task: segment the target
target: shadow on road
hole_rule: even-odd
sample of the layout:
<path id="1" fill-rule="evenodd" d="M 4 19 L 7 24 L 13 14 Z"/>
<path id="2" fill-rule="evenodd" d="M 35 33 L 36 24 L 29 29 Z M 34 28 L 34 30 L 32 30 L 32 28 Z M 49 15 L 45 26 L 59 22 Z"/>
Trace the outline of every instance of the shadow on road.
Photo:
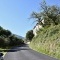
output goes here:
<path id="1" fill-rule="evenodd" d="M 32 50 L 28 47 L 29 46 L 25 44 L 20 46 L 19 46 L 11 48 L 11 49 L 4 50 L 0 50 L 0 51 L 9 52 L 16 52 L 22 50 Z"/>

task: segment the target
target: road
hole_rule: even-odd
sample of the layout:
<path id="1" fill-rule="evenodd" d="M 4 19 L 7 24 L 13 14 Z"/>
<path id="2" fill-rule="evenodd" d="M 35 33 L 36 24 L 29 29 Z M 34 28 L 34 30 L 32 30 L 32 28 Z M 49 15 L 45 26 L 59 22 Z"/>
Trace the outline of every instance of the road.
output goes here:
<path id="1" fill-rule="evenodd" d="M 7 54 L 5 55 L 4 60 L 58 60 L 56 59 L 43 54 L 37 52 L 31 49 L 26 45 L 24 45 L 20 47 L 11 48 L 13 49 L 9 50 Z"/>

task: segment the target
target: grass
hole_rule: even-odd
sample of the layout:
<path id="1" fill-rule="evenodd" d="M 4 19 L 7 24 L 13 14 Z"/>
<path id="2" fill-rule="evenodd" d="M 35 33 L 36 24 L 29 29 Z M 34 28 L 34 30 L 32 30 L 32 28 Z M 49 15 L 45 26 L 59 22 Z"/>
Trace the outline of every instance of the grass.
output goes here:
<path id="1" fill-rule="evenodd" d="M 3 57 L 6 55 L 7 51 L 11 49 L 13 47 L 7 47 L 5 48 L 0 48 L 0 52 L 3 53 Z"/>
<path id="2" fill-rule="evenodd" d="M 3 51 L 8 49 L 4 49 L 0 48 L 0 52 L 3 53 L 3 58 L 7 52 L 5 52 Z"/>
<path id="3" fill-rule="evenodd" d="M 56 58 L 60 59 L 60 25 L 55 25 L 57 26 L 50 26 L 48 29 L 47 27 L 43 28 L 39 31 L 37 33 L 38 35 L 37 36 L 33 38 L 32 42 L 30 43 L 30 47 L 35 50 L 41 53 L 43 53 Z"/>

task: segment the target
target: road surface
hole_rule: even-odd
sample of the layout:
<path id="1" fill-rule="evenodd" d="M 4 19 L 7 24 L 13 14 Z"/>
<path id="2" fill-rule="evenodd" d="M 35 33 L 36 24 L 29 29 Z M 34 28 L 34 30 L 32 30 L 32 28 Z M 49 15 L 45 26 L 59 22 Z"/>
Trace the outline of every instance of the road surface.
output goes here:
<path id="1" fill-rule="evenodd" d="M 56 59 L 43 54 L 37 52 L 30 49 L 28 46 L 24 45 L 20 47 L 16 47 L 12 49 L 9 51 L 7 51 L 9 52 L 5 55 L 4 60 L 58 60 Z"/>

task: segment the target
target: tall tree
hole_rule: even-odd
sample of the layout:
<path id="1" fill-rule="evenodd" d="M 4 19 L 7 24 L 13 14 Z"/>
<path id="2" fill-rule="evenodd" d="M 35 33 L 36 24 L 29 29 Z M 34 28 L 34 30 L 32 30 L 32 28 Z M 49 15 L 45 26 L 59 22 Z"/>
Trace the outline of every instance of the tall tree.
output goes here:
<path id="1" fill-rule="evenodd" d="M 26 33 L 26 39 L 30 41 L 31 41 L 34 36 L 33 31 L 34 30 L 31 30 Z"/>
<path id="2" fill-rule="evenodd" d="M 33 17 L 35 21 L 38 21 L 36 22 L 43 25 L 42 20 L 44 19 L 44 23 L 46 23 L 44 25 L 51 25 L 51 24 L 55 25 L 60 24 L 60 7 L 58 6 L 52 5 L 54 6 L 50 6 L 46 4 L 45 0 L 40 4 L 41 7 L 39 8 L 43 9 L 39 12 L 33 12 L 31 15 L 32 19 Z"/>

